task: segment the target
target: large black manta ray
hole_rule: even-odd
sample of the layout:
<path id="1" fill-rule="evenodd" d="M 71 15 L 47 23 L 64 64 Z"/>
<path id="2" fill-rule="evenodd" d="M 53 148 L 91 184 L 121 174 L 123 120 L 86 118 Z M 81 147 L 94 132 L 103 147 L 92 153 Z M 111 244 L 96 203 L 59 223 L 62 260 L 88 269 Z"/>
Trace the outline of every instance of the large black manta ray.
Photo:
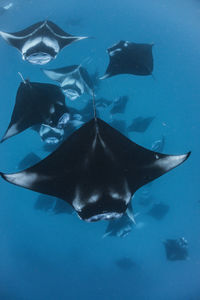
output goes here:
<path id="1" fill-rule="evenodd" d="M 133 142 L 103 121 L 95 116 L 94 118 L 85 124 L 71 135 L 57 150 L 35 165 L 17 173 L 8 174 L 0 173 L 3 179 L 14 184 L 37 192 L 50 195 L 62 199 L 70 204 L 78 214 L 80 218 L 86 221 L 97 221 L 102 219 L 106 220 L 121 217 L 126 211 L 133 195 L 140 187 L 164 174 L 184 162 L 188 157 L 190 153 L 182 155 L 166 155 L 148 150 L 140 146 Z"/>
<path id="2" fill-rule="evenodd" d="M 41 21 L 21 31 L 14 33 L 7 33 L 0 30 L 0 34 L 4 40 L 5 40 L 14 47 L 15 47 L 21 52 L 23 60 L 26 60 L 33 64 L 38 64 L 42 65 L 47 63 L 53 59 L 55 59 L 60 50 L 71 43 L 78 40 L 84 39 L 87 37 L 82 37 L 74 36 L 69 34 L 64 31 L 51 21 Z"/>
<path id="3" fill-rule="evenodd" d="M 99 79 L 103 79 L 117 75 L 122 74 L 145 75 L 151 75 L 153 70 L 152 44 L 140 44 L 127 41 L 120 41 L 119 43 L 107 49 L 109 56 L 110 61 L 104 76 Z"/>
<path id="4" fill-rule="evenodd" d="M 35 125 L 40 124 L 45 124 L 54 127 L 58 124 L 60 119 L 63 119 L 63 115 L 68 112 L 68 110 L 65 104 L 65 98 L 59 87 L 55 85 L 51 84 L 47 84 L 35 82 L 31 82 L 27 80 L 23 80 L 20 85 L 17 92 L 15 105 L 13 111 L 10 123 L 1 141 L 2 142 L 7 139 Z"/>

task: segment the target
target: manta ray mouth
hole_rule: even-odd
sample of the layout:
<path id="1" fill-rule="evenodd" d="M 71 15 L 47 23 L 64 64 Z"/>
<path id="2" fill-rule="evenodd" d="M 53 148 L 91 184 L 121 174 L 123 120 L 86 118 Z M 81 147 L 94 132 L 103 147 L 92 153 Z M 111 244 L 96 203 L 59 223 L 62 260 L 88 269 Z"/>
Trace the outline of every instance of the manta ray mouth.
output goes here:
<path id="1" fill-rule="evenodd" d="M 55 58 L 50 55 L 50 54 L 42 52 L 38 52 L 34 53 L 30 55 L 25 57 L 26 60 L 33 64 L 43 65 L 48 63 L 49 62 L 53 59 Z"/>
<path id="2" fill-rule="evenodd" d="M 110 197 L 105 197 L 105 199 L 99 199 L 99 201 L 93 203 L 89 203 L 84 206 L 81 210 L 78 210 L 76 206 L 75 208 L 80 218 L 85 221 L 90 222 L 94 222 L 102 220 L 107 220 L 120 218 L 126 212 L 127 206 L 126 202 L 122 200 L 117 200 Z"/>
<path id="3" fill-rule="evenodd" d="M 81 96 L 81 93 L 80 93 L 74 89 L 70 89 L 66 86 L 62 88 L 64 95 L 70 99 L 72 101 L 76 100 L 77 98 Z"/>
<path id="4" fill-rule="evenodd" d="M 40 129 L 39 133 L 41 138 L 45 143 L 50 144 L 57 144 L 61 141 L 62 141 L 64 134 L 64 130 L 59 128 L 55 128 L 45 124 L 42 124 L 40 128 Z"/>
<path id="5" fill-rule="evenodd" d="M 93 216 L 87 219 L 84 219 L 84 221 L 89 222 L 94 222 L 102 220 L 106 220 L 115 219 L 122 217 L 123 213 L 113 212 L 109 212 L 107 213 L 103 213 L 96 215 Z"/>

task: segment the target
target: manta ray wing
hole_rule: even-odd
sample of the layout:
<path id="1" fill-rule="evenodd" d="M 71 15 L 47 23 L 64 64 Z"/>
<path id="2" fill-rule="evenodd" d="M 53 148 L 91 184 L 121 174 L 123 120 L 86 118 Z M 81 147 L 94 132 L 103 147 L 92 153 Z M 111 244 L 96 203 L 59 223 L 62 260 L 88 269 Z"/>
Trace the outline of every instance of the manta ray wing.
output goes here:
<path id="1" fill-rule="evenodd" d="M 30 26 L 27 28 L 18 32 L 13 33 L 9 33 L 1 31 L 0 30 L 0 34 L 4 40 L 5 40 L 11 45 L 14 47 L 16 47 L 20 52 L 22 49 L 23 44 L 39 30 L 43 24 L 43 22 L 39 22 L 35 24 Z"/>
<path id="2" fill-rule="evenodd" d="M 13 33 L 7 33 L 0 30 L 0 34 L 4 40 L 5 40 L 14 47 L 16 47 L 21 53 L 23 59 L 29 61 L 30 63 L 43 65 L 56 58 L 57 54 L 59 53 L 61 49 L 73 42 L 79 40 L 87 38 L 85 37 L 80 37 L 71 35 L 65 32 L 54 23 L 50 21 L 42 21 L 44 22 L 39 22 L 21 31 Z"/>
<path id="3" fill-rule="evenodd" d="M 19 87 L 17 92 L 15 105 L 13 111 L 10 123 L 7 130 L 2 139 L 1 142 L 21 132 L 34 125 L 44 123 L 50 118 L 52 119 L 56 113 L 56 103 L 60 104 L 63 107 L 65 103 L 65 99 L 59 87 L 55 85 L 50 84 L 46 84 L 26 81 L 21 83 Z"/>
<path id="4" fill-rule="evenodd" d="M 60 48 L 61 49 L 66 46 L 75 41 L 76 41 L 88 38 L 89 37 L 82 36 L 84 37 L 78 36 L 74 36 L 64 31 L 54 23 L 50 21 L 46 21 L 47 26 L 55 37 L 57 37 L 57 40 L 59 44 Z"/>

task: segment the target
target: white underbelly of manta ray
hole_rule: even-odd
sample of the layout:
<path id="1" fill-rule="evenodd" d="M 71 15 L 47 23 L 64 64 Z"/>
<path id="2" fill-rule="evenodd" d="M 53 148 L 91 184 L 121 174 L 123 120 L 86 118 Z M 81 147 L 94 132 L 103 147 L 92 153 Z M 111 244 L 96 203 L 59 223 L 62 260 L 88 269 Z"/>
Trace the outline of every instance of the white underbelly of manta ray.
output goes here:
<path id="1" fill-rule="evenodd" d="M 76 37 L 69 34 L 65 32 L 54 23 L 50 21 L 42 21 L 30 26 L 24 30 L 14 33 L 9 33 L 1 31 L 0 30 L 0 34 L 4 40 L 5 40 L 14 47 L 16 47 L 21 53 L 23 59 L 33 64 L 43 65 L 56 58 L 57 54 L 59 53 L 61 49 L 73 42 L 86 38 L 87 37 Z"/>
<path id="2" fill-rule="evenodd" d="M 50 54 L 40 51 L 38 51 L 38 45 L 42 49 L 44 45 L 47 48 L 52 49 L 55 54 L 54 59 L 60 50 L 60 48 L 58 42 L 54 39 L 52 39 L 48 37 L 39 37 L 37 38 L 28 40 L 24 45 L 22 48 L 21 53 L 22 51 L 22 56 L 23 60 L 27 60 L 31 63 L 34 64 L 38 64 L 43 65 L 47 63 L 52 60 L 52 56 Z M 29 55 L 25 55 L 27 54 L 27 51 L 31 51 L 32 49 L 33 53 Z M 35 48 L 35 52 L 34 50 Z"/>

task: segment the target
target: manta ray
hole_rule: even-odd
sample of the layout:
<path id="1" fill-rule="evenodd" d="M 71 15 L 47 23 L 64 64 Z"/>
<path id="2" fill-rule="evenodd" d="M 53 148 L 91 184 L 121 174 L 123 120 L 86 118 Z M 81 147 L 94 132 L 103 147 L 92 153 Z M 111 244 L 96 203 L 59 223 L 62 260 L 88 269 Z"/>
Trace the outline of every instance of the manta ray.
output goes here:
<path id="1" fill-rule="evenodd" d="M 87 70 L 80 65 L 70 65 L 72 66 L 67 66 L 62 68 L 54 69 L 43 69 L 43 72 L 51 79 L 59 82 L 63 92 L 67 98 L 68 97 L 71 101 L 76 99 L 85 93 L 88 94 L 92 95 L 93 88 L 93 84 L 89 74 L 88 74 Z"/>
<path id="2" fill-rule="evenodd" d="M 55 85 L 51 84 L 47 84 L 36 82 L 32 82 L 23 79 L 19 87 L 17 92 L 15 104 L 12 115 L 10 123 L 1 141 L 2 142 L 11 137 L 18 134 L 31 127 L 35 125 L 39 125 L 43 124 L 46 126 L 56 127 L 58 123 L 59 124 L 68 120 L 64 116 L 69 112 L 65 104 L 65 98 L 59 87 Z"/>
<path id="3" fill-rule="evenodd" d="M 109 56 L 110 61 L 104 76 L 99 79 L 105 79 L 116 75 L 123 74 L 141 75 L 143 76 L 147 75 L 151 75 L 153 70 L 153 61 L 152 48 L 153 44 L 140 44 L 127 41 L 120 41 L 119 43 L 106 50 Z"/>
<path id="4" fill-rule="evenodd" d="M 97 119 L 96 114 L 93 118 L 78 129 L 52 153 L 38 163 L 26 169 L 19 172 L 10 174 L 0 173 L 1 177 L 10 183 L 41 193 L 57 197 L 69 203 L 81 219 L 85 221 L 92 222 L 102 220 L 108 220 L 121 217 L 125 214 L 131 202 L 132 197 L 139 188 L 166 173 L 181 164 L 189 157 L 190 153 L 179 155 L 169 155 L 163 154 L 149 150 L 137 144 L 132 141 L 98 117 Z"/>
<path id="5" fill-rule="evenodd" d="M 146 213 L 150 216 L 159 221 L 162 220 L 169 211 L 169 206 L 166 204 L 162 202 L 158 202 L 160 203 L 155 203 L 152 207 L 152 208 Z"/>
<path id="6" fill-rule="evenodd" d="M 145 132 L 148 128 L 152 122 L 155 118 L 155 116 L 150 117 L 142 118 L 144 117 L 138 117 L 132 120 L 132 123 L 128 126 L 127 130 L 130 131 L 141 132 Z"/>
<path id="7" fill-rule="evenodd" d="M 109 221 L 105 232 L 103 236 L 103 238 L 108 237 L 120 237 L 122 238 L 127 236 L 132 230 L 134 223 L 128 216 L 127 214 L 124 214 L 121 218 L 115 219 Z"/>
<path id="8" fill-rule="evenodd" d="M 111 114 L 115 114 L 120 113 L 120 114 L 124 113 L 124 112 L 126 108 L 126 106 L 128 102 L 128 96 L 123 96 L 119 97 L 115 99 L 114 98 L 112 109 L 110 111 Z"/>
<path id="9" fill-rule="evenodd" d="M 173 239 L 168 239 L 164 241 L 163 242 L 164 248 L 165 246 L 166 258 L 170 261 L 184 260 L 188 259 L 189 252 L 188 251 L 188 241 L 183 237 L 179 237 L 181 238 Z"/>
<path id="10" fill-rule="evenodd" d="M 13 33 L 7 33 L 0 30 L 0 34 L 4 40 L 5 40 L 11 45 L 16 48 L 20 51 L 22 55 L 22 59 L 34 64 L 44 65 L 45 64 L 56 58 L 57 54 L 66 46 L 75 41 L 87 38 L 86 37 L 74 36 L 69 34 L 64 31 L 54 23 L 50 21 L 41 21 L 21 31 Z"/>

